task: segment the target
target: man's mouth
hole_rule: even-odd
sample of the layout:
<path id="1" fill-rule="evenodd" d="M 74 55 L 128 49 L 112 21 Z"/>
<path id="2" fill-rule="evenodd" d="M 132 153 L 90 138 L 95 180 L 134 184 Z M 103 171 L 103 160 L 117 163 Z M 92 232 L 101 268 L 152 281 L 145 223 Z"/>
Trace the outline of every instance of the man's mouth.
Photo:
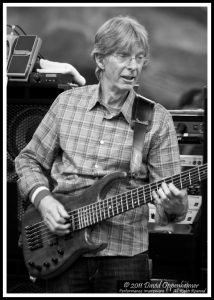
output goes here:
<path id="1" fill-rule="evenodd" d="M 126 81 L 130 81 L 130 82 L 135 80 L 136 77 L 134 76 L 120 76 Z"/>

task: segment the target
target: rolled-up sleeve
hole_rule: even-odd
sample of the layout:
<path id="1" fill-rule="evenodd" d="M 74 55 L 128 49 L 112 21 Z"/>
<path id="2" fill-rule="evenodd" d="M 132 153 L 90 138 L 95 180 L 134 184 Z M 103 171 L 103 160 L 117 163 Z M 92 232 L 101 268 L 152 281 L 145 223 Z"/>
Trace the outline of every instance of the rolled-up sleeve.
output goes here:
<path id="1" fill-rule="evenodd" d="M 150 178 L 149 179 L 150 183 L 160 180 L 167 177 L 170 177 L 181 172 L 180 156 L 178 142 L 176 133 L 173 121 L 171 114 L 167 111 L 163 109 L 159 109 L 156 113 L 156 118 L 154 122 L 154 130 L 155 132 L 151 141 L 151 147 L 149 152 L 148 163 L 149 174 Z M 164 225 L 168 224 L 168 219 L 162 206 L 158 205 L 156 208 L 156 213 L 155 218 L 157 224 Z"/>

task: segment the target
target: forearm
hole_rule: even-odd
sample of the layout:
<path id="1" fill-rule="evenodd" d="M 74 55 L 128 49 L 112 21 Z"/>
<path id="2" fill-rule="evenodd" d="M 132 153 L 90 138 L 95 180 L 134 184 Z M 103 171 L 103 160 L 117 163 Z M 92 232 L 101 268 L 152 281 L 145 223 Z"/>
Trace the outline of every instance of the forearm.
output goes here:
<path id="1" fill-rule="evenodd" d="M 49 183 L 48 179 L 44 174 L 44 172 L 36 154 L 31 151 L 27 148 L 19 154 L 20 155 L 16 157 L 15 162 L 16 172 L 19 178 L 17 182 L 19 190 L 23 198 L 27 198 L 29 194 L 32 189 L 37 186 L 45 186 L 49 189 Z"/>
<path id="2" fill-rule="evenodd" d="M 167 113 L 162 119 L 160 125 L 154 135 L 151 144 L 151 148 L 149 153 L 148 162 L 149 174 L 151 183 L 168 177 L 169 178 L 176 174 L 179 174 L 181 171 L 180 156 L 177 138 L 175 130 L 171 116 Z M 187 211 L 187 197 L 183 191 L 179 196 L 180 197 L 176 207 L 168 209 L 165 205 L 158 203 L 158 199 L 159 197 L 164 199 L 166 196 L 163 190 L 159 195 L 155 197 L 157 201 L 155 201 L 156 209 L 156 215 L 155 219 L 158 224 L 166 225 L 170 222 L 176 222 L 184 219 L 186 215 Z M 169 193 L 168 187 L 165 192 Z M 173 199 L 175 195 L 171 195 Z M 180 193 L 177 190 L 176 193 Z M 157 193 L 157 191 L 153 191 Z"/>

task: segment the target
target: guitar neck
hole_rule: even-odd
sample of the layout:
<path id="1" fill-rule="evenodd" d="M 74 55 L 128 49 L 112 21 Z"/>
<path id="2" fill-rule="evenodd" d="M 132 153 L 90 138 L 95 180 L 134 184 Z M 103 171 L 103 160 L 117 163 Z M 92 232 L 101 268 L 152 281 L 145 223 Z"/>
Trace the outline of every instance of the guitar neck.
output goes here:
<path id="1" fill-rule="evenodd" d="M 80 208 L 76 210 L 69 212 L 70 216 L 70 220 L 72 225 L 73 230 L 78 230 L 89 226 L 97 223 L 104 220 L 115 216 L 123 213 L 132 209 L 153 201 L 152 192 L 154 190 L 158 190 L 163 182 L 165 182 L 168 184 L 172 182 L 177 188 L 181 189 L 186 188 L 207 178 L 207 164 L 197 167 L 192 168 L 181 173 L 158 181 L 153 183 L 144 185 L 126 192 L 94 203 Z"/>

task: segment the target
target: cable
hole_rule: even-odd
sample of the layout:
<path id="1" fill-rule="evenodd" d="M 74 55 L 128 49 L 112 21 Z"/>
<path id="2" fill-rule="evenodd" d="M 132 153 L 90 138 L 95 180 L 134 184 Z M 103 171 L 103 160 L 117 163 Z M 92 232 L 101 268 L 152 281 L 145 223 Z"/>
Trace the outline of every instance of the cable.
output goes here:
<path id="1" fill-rule="evenodd" d="M 18 25 L 13 25 L 7 24 L 7 27 L 11 28 L 11 32 L 15 32 L 19 37 L 20 34 L 19 33 L 15 28 L 16 26 Z M 15 27 L 14 27 L 14 26 L 15 26 Z"/>
<path id="2" fill-rule="evenodd" d="M 18 25 L 14 25 L 20 29 L 18 30 L 21 30 L 24 35 L 27 35 L 23 29 Z"/>

